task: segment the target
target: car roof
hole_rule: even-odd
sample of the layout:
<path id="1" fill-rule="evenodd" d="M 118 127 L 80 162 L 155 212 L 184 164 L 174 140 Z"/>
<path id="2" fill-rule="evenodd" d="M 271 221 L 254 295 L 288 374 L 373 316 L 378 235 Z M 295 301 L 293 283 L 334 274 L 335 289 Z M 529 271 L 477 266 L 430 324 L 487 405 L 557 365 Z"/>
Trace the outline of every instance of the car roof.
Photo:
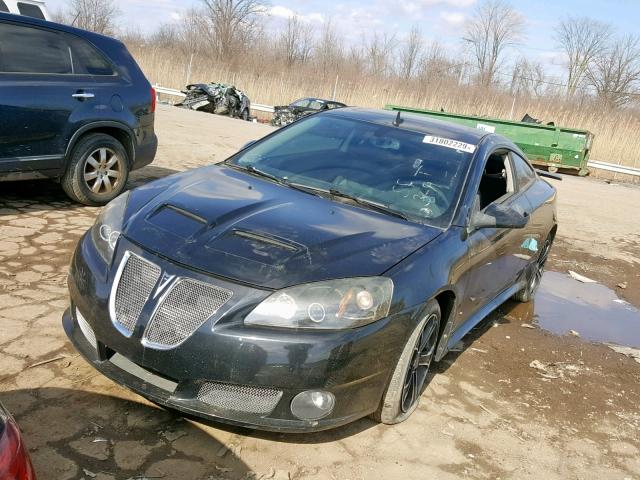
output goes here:
<path id="1" fill-rule="evenodd" d="M 437 136 L 466 143 L 477 145 L 488 133 L 482 130 L 463 126 L 419 115 L 402 112 L 400 115 L 401 122 L 398 128 L 425 134 Z M 391 126 L 397 117 L 398 112 L 394 111 L 356 107 L 347 107 L 339 109 L 331 110 L 320 113 L 322 115 L 334 116 L 373 123 L 387 126 Z"/>
<path id="2" fill-rule="evenodd" d="M 76 35 L 89 40 L 93 39 L 104 40 L 115 42 L 119 42 L 117 39 L 107 36 L 70 26 L 53 22 L 16 14 L 0 12 L 0 22 L 8 21 L 25 25 L 31 26 L 51 28 L 60 31 Z"/>
<path id="3" fill-rule="evenodd" d="M 304 100 L 317 101 L 327 103 L 334 103 L 344 105 L 342 102 L 340 102 L 333 100 L 329 100 L 317 97 L 305 97 L 295 100 L 293 103 Z"/>

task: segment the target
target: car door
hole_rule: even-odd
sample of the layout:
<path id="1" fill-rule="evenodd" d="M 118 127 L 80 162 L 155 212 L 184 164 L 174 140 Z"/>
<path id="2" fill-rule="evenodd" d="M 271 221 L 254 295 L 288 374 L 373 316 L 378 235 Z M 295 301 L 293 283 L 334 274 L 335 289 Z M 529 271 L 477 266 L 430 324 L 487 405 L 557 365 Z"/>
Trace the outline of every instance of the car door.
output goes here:
<path id="1" fill-rule="evenodd" d="M 516 282 L 528 259 L 522 255 L 522 247 L 528 235 L 528 229 L 488 228 L 470 230 L 467 240 L 468 263 L 465 286 L 465 295 L 461 301 L 459 318 L 464 319 L 468 318 Z M 498 203 L 513 208 L 528 217 L 531 212 L 531 206 L 524 191 L 519 191 L 509 150 L 501 149 L 488 156 L 500 155 L 504 163 L 504 171 L 505 191 L 487 204 L 479 203 L 483 184 L 481 180 L 474 211 L 484 211 L 491 203 Z M 486 168 L 483 172 L 483 182 L 486 175 L 500 175 L 496 173 L 487 173 Z"/>
<path id="2" fill-rule="evenodd" d="M 94 109 L 93 76 L 79 72 L 75 64 L 69 35 L 58 31 L 19 23 L 1 22 L 0 27 L 0 91 L 12 93 L 0 95 L 0 174 L 19 172 L 40 172 L 57 171 L 62 167 L 70 130 L 69 126 L 75 116 L 81 116 Z"/>
<path id="3" fill-rule="evenodd" d="M 538 178 L 535 172 L 527 160 L 517 152 L 511 152 L 511 156 L 517 180 L 518 188 L 527 198 L 532 209 L 529 222 L 526 229 L 527 237 L 522 245 L 521 254 L 522 256 L 531 260 L 535 258 L 542 247 L 549 234 L 549 228 L 554 222 L 555 210 L 552 203 L 549 198 L 549 186 Z"/>

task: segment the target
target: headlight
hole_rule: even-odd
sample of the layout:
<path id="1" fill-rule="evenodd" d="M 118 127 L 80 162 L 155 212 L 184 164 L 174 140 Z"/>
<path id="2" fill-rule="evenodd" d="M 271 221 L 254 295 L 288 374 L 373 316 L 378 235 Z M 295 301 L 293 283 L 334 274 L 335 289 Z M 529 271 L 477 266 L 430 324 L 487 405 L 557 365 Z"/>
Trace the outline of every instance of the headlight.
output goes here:
<path id="1" fill-rule="evenodd" d="M 122 231 L 125 210 L 129 199 L 129 190 L 113 200 L 104 207 L 98 217 L 91 231 L 91 236 L 94 244 L 100 255 L 107 263 L 111 263 L 117 241 Z"/>
<path id="2" fill-rule="evenodd" d="M 343 329 L 357 327 L 371 323 L 387 316 L 389 312 L 393 290 L 392 279 L 380 277 L 363 277 L 359 278 L 332 280 L 291 287 L 275 292 L 255 308 L 245 319 L 246 324 L 291 328 L 322 329 Z"/>

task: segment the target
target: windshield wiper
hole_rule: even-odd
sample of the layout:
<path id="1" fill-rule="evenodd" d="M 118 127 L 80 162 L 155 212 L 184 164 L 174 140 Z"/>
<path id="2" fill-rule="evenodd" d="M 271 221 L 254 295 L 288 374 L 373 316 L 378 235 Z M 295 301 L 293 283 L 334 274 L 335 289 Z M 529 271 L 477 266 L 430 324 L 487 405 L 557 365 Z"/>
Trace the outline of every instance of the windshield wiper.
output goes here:
<path id="1" fill-rule="evenodd" d="M 291 182 L 285 177 L 282 178 L 264 171 L 255 167 L 252 165 L 242 166 L 231 164 L 228 165 L 231 167 L 246 171 L 255 175 L 258 176 L 269 179 L 277 183 L 308 194 L 317 195 L 324 193 L 328 194 L 328 190 L 320 189 L 302 184 Z"/>
<path id="2" fill-rule="evenodd" d="M 251 173 L 262 177 L 267 178 L 278 183 L 284 183 L 285 180 L 275 175 L 269 173 L 257 168 L 252 165 L 248 165 L 245 167 L 240 167 Z"/>
<path id="3" fill-rule="evenodd" d="M 349 200 L 359 205 L 390 215 L 406 220 L 410 220 L 408 216 L 396 210 L 390 208 L 386 205 L 359 197 L 334 189 L 326 189 L 298 183 L 289 181 L 286 177 L 282 178 L 269 173 L 257 168 L 252 165 L 243 166 L 235 165 L 230 165 L 249 172 L 253 174 L 267 178 L 279 184 L 307 193 L 314 195 L 335 197 Z"/>
<path id="4" fill-rule="evenodd" d="M 406 220 L 410 220 L 408 216 L 398 211 L 391 208 L 384 204 L 369 200 L 346 193 L 339 190 L 333 189 L 329 189 L 328 192 L 332 197 L 344 198 L 352 201 L 355 203 L 378 211 L 384 213 Z"/>

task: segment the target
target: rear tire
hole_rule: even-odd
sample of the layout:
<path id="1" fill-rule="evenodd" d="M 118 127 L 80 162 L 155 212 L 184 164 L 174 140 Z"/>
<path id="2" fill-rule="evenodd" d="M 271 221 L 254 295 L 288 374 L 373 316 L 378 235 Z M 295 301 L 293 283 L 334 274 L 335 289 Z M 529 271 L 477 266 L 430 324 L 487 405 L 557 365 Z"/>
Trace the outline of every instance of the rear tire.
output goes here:
<path id="1" fill-rule="evenodd" d="M 67 169 L 61 179 L 62 188 L 72 200 L 90 206 L 100 206 L 107 203 L 119 195 L 124 190 L 129 176 L 130 164 L 127 152 L 121 143 L 111 136 L 100 133 L 91 133 L 81 139 L 72 151 Z"/>
<path id="2" fill-rule="evenodd" d="M 421 320 L 415 327 L 404 348 L 377 410 L 372 416 L 374 420 L 386 424 L 396 424 L 404 421 L 413 413 L 418 406 L 422 392 L 427 384 L 429 369 L 434 357 L 438 341 L 441 314 L 439 305 L 436 300 L 430 300 L 426 306 Z"/>
<path id="3" fill-rule="evenodd" d="M 551 232 L 547 238 L 537 258 L 526 270 L 524 275 L 526 283 L 526 286 L 512 297 L 516 301 L 523 303 L 527 303 L 533 300 L 535 294 L 541 283 L 544 272 L 545 265 L 554 239 L 554 232 Z"/>

